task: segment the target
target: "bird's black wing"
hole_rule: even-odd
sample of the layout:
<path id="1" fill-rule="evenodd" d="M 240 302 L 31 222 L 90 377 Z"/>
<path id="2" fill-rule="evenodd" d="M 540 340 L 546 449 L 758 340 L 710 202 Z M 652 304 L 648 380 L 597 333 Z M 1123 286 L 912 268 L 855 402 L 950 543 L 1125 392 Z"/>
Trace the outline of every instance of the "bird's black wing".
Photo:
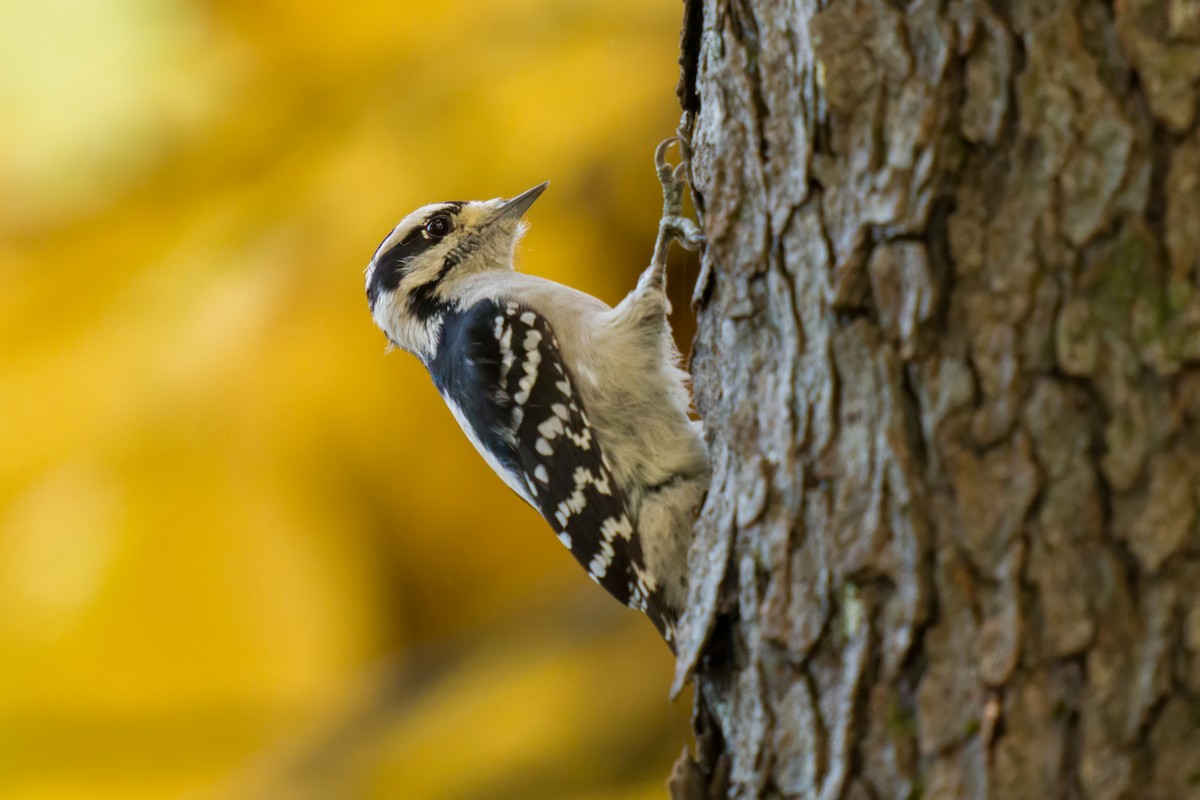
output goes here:
<path id="1" fill-rule="evenodd" d="M 662 632 L 665 626 L 655 605 L 657 589 L 647 572 L 628 497 L 614 477 L 600 441 L 589 420 L 573 374 L 563 358 L 552 327 L 544 317 L 516 303 L 484 301 L 444 320 L 437 357 L 428 365 L 439 389 L 477 446 L 517 493 L 540 512 L 588 575 L 624 604 L 647 612 Z"/>

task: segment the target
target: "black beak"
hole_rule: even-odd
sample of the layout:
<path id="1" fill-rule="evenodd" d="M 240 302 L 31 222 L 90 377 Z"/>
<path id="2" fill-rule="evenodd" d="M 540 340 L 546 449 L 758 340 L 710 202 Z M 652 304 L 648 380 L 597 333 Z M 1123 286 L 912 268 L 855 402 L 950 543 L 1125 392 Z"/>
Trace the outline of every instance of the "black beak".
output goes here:
<path id="1" fill-rule="evenodd" d="M 549 185 L 549 181 L 540 184 L 512 198 L 502 205 L 495 213 L 492 221 L 513 220 L 521 218 Z"/>

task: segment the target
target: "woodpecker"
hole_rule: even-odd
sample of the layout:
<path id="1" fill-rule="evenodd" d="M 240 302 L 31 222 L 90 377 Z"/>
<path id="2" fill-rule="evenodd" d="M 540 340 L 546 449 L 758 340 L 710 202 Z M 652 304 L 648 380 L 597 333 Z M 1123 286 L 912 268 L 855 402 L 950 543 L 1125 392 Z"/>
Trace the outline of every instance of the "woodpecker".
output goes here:
<path id="1" fill-rule="evenodd" d="M 687 597 L 688 559 L 694 520 L 707 489 L 710 469 L 699 422 L 691 420 L 689 386 L 667 318 L 666 259 L 672 240 L 694 250 L 704 241 L 697 224 L 682 214 L 685 166 L 672 167 L 665 158 L 674 136 L 658 146 L 654 159 L 665 202 L 651 262 L 632 291 L 615 307 L 574 288 L 514 270 L 514 251 L 527 226 L 523 217 L 549 184 L 544 182 L 510 199 L 441 202 L 421 207 L 402 219 L 379 245 L 366 269 L 366 293 L 373 319 L 391 344 L 416 356 L 427 369 L 438 392 L 474 447 L 511 490 L 543 516 L 592 579 L 621 602 L 645 613 L 673 649 L 676 625 Z"/>

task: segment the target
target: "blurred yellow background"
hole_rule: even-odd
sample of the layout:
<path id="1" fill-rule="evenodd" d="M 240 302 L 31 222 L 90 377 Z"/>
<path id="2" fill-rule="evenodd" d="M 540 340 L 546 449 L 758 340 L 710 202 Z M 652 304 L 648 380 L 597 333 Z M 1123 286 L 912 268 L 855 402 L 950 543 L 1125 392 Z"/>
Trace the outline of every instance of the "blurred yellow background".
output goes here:
<path id="1" fill-rule="evenodd" d="M 671 659 L 649 624 L 593 587 L 541 519 L 510 493 L 469 447 L 415 359 L 385 350 L 365 305 L 362 270 L 378 242 L 407 211 L 431 201 L 509 196 L 549 178 L 553 186 L 532 210 L 520 267 L 617 302 L 648 259 L 661 203 L 651 164 L 653 146 L 675 128 L 679 3 L 638 0 L 299 3 L 168 0 L 13 0 L 0 4 L 0 798 L 320 797 L 377 798 L 664 797 L 663 780 L 686 738 L 686 708 L 666 703 Z M 690 263 L 671 274 L 681 298 L 694 271 Z"/>

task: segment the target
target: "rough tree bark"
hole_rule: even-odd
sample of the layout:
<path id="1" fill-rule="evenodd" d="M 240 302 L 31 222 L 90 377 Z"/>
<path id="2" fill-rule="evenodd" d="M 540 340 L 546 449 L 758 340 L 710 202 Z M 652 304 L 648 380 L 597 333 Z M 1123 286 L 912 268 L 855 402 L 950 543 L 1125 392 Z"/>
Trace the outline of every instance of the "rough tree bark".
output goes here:
<path id="1" fill-rule="evenodd" d="M 1193 0 L 694 0 L 687 5 L 681 89 L 696 198 L 708 238 L 697 294 L 698 330 L 693 357 L 696 397 L 712 446 L 715 476 L 698 528 L 691 602 L 680 643 L 680 674 L 695 678 L 698 753 L 676 766 L 675 797 L 922 798 L 1200 798 L 1200 130 L 1200 4 Z"/>

